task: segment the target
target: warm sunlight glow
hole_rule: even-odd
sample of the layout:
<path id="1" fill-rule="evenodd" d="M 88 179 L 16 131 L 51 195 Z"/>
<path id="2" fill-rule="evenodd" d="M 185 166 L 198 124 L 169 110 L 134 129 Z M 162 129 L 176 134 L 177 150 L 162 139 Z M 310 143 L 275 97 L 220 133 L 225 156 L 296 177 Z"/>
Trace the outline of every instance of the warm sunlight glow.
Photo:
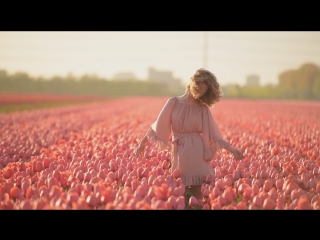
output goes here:
<path id="1" fill-rule="evenodd" d="M 259 76 L 261 85 L 271 83 L 276 85 L 279 73 L 286 70 L 299 68 L 303 63 L 313 63 L 320 66 L 320 32 L 210 32 L 206 34 L 202 32 L 86 32 L 74 32 L 0 32 L 0 68 L 12 73 L 18 71 L 26 72 L 32 76 L 50 77 L 54 75 L 64 76 L 70 73 L 79 76 L 86 74 L 95 74 L 110 79 L 119 72 L 132 72 L 139 80 L 146 80 L 149 66 L 156 69 L 173 72 L 174 77 L 181 79 L 184 83 L 188 82 L 195 70 L 205 66 L 216 75 L 221 84 L 234 83 L 245 84 L 247 75 L 254 74 Z"/>

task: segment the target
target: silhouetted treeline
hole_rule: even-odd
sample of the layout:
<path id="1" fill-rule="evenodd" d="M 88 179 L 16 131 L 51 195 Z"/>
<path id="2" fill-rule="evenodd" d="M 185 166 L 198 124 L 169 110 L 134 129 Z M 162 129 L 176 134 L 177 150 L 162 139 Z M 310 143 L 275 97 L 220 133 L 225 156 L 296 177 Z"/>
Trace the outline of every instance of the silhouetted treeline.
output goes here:
<path id="1" fill-rule="evenodd" d="M 184 93 L 184 88 L 176 89 L 173 90 L 164 85 L 152 82 L 144 81 L 112 81 L 93 75 L 84 75 L 77 79 L 71 76 L 64 77 L 56 76 L 48 79 L 40 78 L 35 79 L 31 77 L 26 73 L 20 72 L 10 75 L 4 70 L 0 70 L 0 91 L 5 92 L 41 93 L 66 94 L 81 95 L 93 95 L 114 97 L 133 96 L 162 96 L 179 95 Z"/>
<path id="2" fill-rule="evenodd" d="M 278 86 L 270 85 L 272 84 L 265 86 L 240 86 L 236 84 L 227 84 L 229 85 L 222 86 L 223 94 L 224 98 L 248 98 L 261 99 L 259 98 L 268 99 L 289 99 L 289 98 L 285 96 L 284 91 L 282 91 Z"/>
<path id="3" fill-rule="evenodd" d="M 302 65 L 299 69 L 291 70 L 287 70 L 279 74 L 278 79 L 278 85 L 256 86 L 241 86 L 234 84 L 230 84 L 222 87 L 223 91 L 225 97 L 246 98 L 256 98 L 279 99 L 289 99 L 312 100 L 320 100 L 320 68 L 316 65 L 311 63 L 307 63 Z"/>
<path id="4" fill-rule="evenodd" d="M 82 95 L 93 95 L 114 97 L 133 96 L 173 96 L 182 95 L 186 89 L 182 86 L 179 88 L 174 88 L 158 83 L 147 81 L 112 81 L 93 75 L 84 75 L 80 78 L 76 78 L 71 75 L 65 77 L 55 76 L 49 79 L 39 78 L 32 78 L 27 73 L 19 72 L 10 75 L 4 70 L 0 70 L 0 92 L 40 93 L 67 94 Z M 311 63 L 303 64 L 299 69 L 291 70 L 286 70 L 279 74 L 277 85 L 257 86 L 240 86 L 236 84 L 229 84 L 221 87 L 225 98 L 251 98 L 282 99 L 320 100 L 320 70 L 318 66 Z"/>
<path id="5" fill-rule="evenodd" d="M 299 69 L 295 70 L 289 70 L 284 72 L 279 75 L 279 88 L 283 90 L 284 94 L 287 98 L 302 99 L 320 99 L 320 71 L 319 67 L 313 64 L 303 64 Z"/>

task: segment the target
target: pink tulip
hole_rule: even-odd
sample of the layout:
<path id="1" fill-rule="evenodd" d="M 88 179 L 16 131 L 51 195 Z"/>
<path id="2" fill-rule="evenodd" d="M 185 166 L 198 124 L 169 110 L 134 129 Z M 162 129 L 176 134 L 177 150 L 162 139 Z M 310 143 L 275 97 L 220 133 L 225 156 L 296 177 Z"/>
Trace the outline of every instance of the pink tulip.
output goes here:
<path id="1" fill-rule="evenodd" d="M 192 195 L 189 199 L 189 204 L 188 202 L 189 207 L 194 207 L 198 205 L 198 200 L 193 196 Z"/>
<path id="2" fill-rule="evenodd" d="M 209 191 L 206 187 L 203 191 L 203 194 L 202 192 L 203 197 L 206 197 L 204 198 L 208 197 L 209 193 Z"/>
<path id="3" fill-rule="evenodd" d="M 181 178 L 177 178 L 175 182 L 176 182 L 176 186 L 178 187 L 181 186 L 182 182 L 182 179 Z"/>
<path id="4" fill-rule="evenodd" d="M 281 179 L 276 180 L 276 184 L 275 182 L 277 189 L 282 189 L 283 185 L 283 180 Z"/>
<path id="5" fill-rule="evenodd" d="M 266 198 L 263 203 L 263 209 L 267 210 L 271 210 L 275 209 L 276 205 L 276 203 L 273 199 L 269 198 Z"/>
<path id="6" fill-rule="evenodd" d="M 185 209 L 185 200 L 184 196 L 179 196 L 178 198 L 177 196 L 176 203 L 177 208 L 176 206 L 177 211 L 178 210 L 182 210 Z"/>
<path id="7" fill-rule="evenodd" d="M 218 187 L 214 187 L 212 193 L 215 198 L 216 198 L 221 195 L 221 192 L 219 188 Z"/>
<path id="8" fill-rule="evenodd" d="M 263 203 L 263 199 L 259 196 L 254 196 L 253 200 L 253 204 L 257 207 L 261 207 Z"/>
<path id="9" fill-rule="evenodd" d="M 222 195 L 222 197 L 224 197 L 226 201 L 226 203 L 228 203 L 232 202 L 233 198 L 233 196 L 231 192 L 227 191 L 225 191 Z"/>
<path id="10" fill-rule="evenodd" d="M 180 170 L 179 169 L 175 169 L 172 174 L 174 178 L 177 178 L 175 179 L 180 178 Z"/>
<path id="11" fill-rule="evenodd" d="M 218 203 L 213 203 L 211 206 L 211 210 L 221 210 L 222 209 L 220 204 Z"/>
<path id="12" fill-rule="evenodd" d="M 245 202 L 244 201 L 240 201 L 237 205 L 237 209 L 240 210 L 247 210 L 248 209 Z"/>

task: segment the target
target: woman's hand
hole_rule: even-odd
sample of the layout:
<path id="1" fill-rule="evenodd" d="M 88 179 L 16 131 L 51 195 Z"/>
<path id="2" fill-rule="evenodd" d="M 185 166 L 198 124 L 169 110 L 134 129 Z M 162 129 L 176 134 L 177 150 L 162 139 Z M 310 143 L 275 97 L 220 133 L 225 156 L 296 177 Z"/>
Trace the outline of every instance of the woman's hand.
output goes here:
<path id="1" fill-rule="evenodd" d="M 135 151 L 136 155 L 136 157 L 143 157 L 144 149 L 145 149 L 145 145 L 142 143 L 140 143 L 136 149 Z"/>
<path id="2" fill-rule="evenodd" d="M 240 160 L 244 158 L 243 154 L 238 149 L 234 148 L 233 147 L 231 151 L 234 156 L 237 160 Z"/>
<path id="3" fill-rule="evenodd" d="M 238 160 L 242 160 L 244 157 L 242 153 L 242 152 L 235 148 L 233 148 L 230 144 L 226 144 L 228 145 L 224 148 L 226 149 L 233 154 L 234 157 Z"/>
<path id="4" fill-rule="evenodd" d="M 145 145 L 148 140 L 148 137 L 146 136 L 144 136 L 142 140 L 140 142 L 137 148 L 135 149 L 136 157 L 143 157 L 144 149 L 145 149 Z"/>

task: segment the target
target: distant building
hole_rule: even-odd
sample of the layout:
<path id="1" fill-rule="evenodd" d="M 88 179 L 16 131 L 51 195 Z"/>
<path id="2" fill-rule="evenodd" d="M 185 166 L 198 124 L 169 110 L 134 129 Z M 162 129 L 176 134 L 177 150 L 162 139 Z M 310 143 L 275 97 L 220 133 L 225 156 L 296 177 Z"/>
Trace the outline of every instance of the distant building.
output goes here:
<path id="1" fill-rule="evenodd" d="M 260 80 L 258 75 L 251 74 L 253 75 L 248 75 L 246 79 L 247 85 L 248 86 L 259 86 L 260 84 L 259 82 Z"/>
<path id="2" fill-rule="evenodd" d="M 120 73 L 116 73 L 113 77 L 112 80 L 128 81 L 136 80 L 136 79 L 135 75 L 131 72 L 118 72 Z"/>
<path id="3" fill-rule="evenodd" d="M 160 71 L 153 69 L 155 68 L 150 67 L 148 70 L 148 80 L 151 81 L 155 82 L 160 83 L 170 88 L 176 88 L 174 87 L 182 88 L 182 85 L 181 80 L 173 77 L 173 73 L 170 71 Z"/>

